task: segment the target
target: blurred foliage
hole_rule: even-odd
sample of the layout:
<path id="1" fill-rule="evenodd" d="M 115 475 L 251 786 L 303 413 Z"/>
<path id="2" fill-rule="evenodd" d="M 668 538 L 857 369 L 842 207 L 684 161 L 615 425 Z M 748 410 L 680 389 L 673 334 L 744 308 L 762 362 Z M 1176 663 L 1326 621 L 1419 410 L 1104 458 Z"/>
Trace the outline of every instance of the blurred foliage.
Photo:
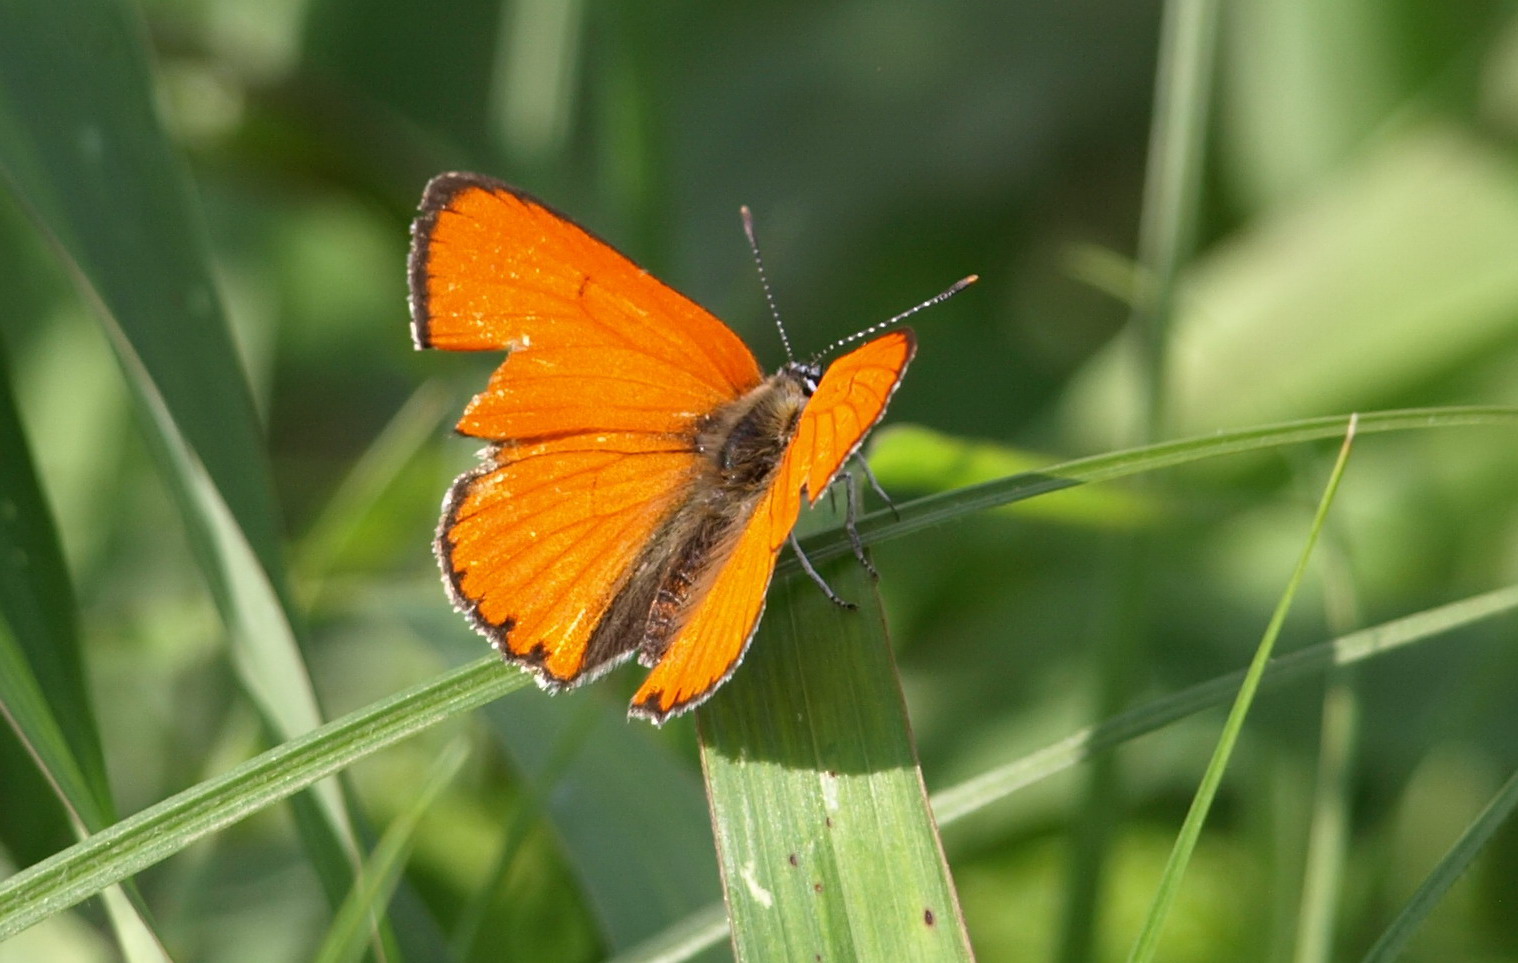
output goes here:
<path id="1" fill-rule="evenodd" d="M 934 459 L 882 451 L 880 480 L 892 492 L 950 486 L 1026 465 L 1025 450 L 1074 456 L 1132 443 L 1137 370 L 1123 324 L 1146 279 L 1130 267 L 1142 189 L 1160 10 L 1157 2 L 664 2 L 341 0 L 147 0 L 139 10 L 155 56 L 160 107 L 198 186 L 223 297 L 264 424 L 298 585 L 310 608 L 311 670 L 329 718 L 481 653 L 480 642 L 447 606 L 428 547 L 442 490 L 472 456 L 446 423 L 497 359 L 413 353 L 405 321 L 406 226 L 427 176 L 474 168 L 519 184 L 583 222 L 733 324 L 768 366 L 782 360 L 736 217 L 742 202 L 754 209 L 780 308 L 802 353 L 901 310 L 973 271 L 982 283 L 915 320 L 922 347 L 888 420 L 927 426 Z M 1518 16 L 1497 0 L 1234 0 L 1222 23 L 1197 259 L 1183 272 L 1168 391 L 1175 435 L 1358 409 L 1518 401 Z M 1219 461 L 1154 477 L 1141 491 L 1095 489 L 913 535 L 875 552 L 929 788 L 950 785 L 1093 720 L 1102 638 L 1132 630 L 1148 638 L 1130 691 L 1163 693 L 1243 665 L 1289 572 L 1331 453 L 1328 447 Z M 91 688 L 117 808 L 130 813 L 237 761 L 264 744 L 253 709 L 235 694 L 222 630 L 163 486 L 127 412 L 125 384 L 68 277 L 7 193 L 0 205 L 4 356 L 73 578 Z M 512 695 L 483 714 L 467 765 L 415 829 L 404 889 L 447 933 L 468 922 L 459 958 L 579 960 L 627 948 L 720 894 L 689 726 L 625 726 L 617 717 L 633 680 L 624 672 L 573 696 Z M 1507 623 L 1371 663 L 1351 679 L 1359 700 L 1336 948 L 1357 959 L 1518 761 L 1518 655 Z M 1500 429 L 1454 429 L 1362 438 L 1325 534 L 1330 549 L 1282 636 L 1283 649 L 1518 580 L 1518 446 Z M 1262 696 L 1161 946 L 1167 961 L 1291 958 L 1324 688 L 1314 683 Z M 227 961 L 305 958 L 331 924 L 287 814 L 276 808 L 142 874 L 142 891 L 176 958 Z M 1052 779 L 946 837 L 974 943 L 984 960 L 1057 958 L 1081 783 Z M 1213 713 L 1124 748 L 1096 941 L 1101 959 L 1120 959 L 1131 942 L 1221 717 Z M 1518 960 L 1518 832 L 1510 826 L 1424 925 L 1407 960 Z M 11 865 L 24 865 L 70 840 L 54 801 L 7 733 L 0 740 L 0 830 Z M 380 828 L 404 812 L 449 733 L 428 733 L 354 769 L 361 805 Z M 0 946 L 0 960 L 111 958 L 98 910 L 86 906 Z M 1153 538 L 1141 625 L 1133 626 L 1124 543 L 1140 527 Z"/>

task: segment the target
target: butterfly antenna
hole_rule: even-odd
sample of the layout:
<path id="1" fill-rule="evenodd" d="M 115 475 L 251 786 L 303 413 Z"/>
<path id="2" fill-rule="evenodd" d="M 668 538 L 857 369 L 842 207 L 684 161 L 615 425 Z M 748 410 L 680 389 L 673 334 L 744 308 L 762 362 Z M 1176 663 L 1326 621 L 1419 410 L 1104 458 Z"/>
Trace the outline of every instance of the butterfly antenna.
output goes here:
<path id="1" fill-rule="evenodd" d="M 790 343 L 779 314 L 767 276 L 757 240 L 752 214 L 747 205 L 742 205 L 740 210 L 744 228 L 758 272 L 765 297 L 777 327 L 788 361 L 795 362 Z"/>
<path id="2" fill-rule="evenodd" d="M 919 312 L 942 302 L 979 280 L 979 276 L 973 274 L 957 281 L 945 290 L 921 303 L 887 320 L 868 327 L 838 340 L 828 346 L 818 353 L 818 357 L 824 356 L 848 344 L 866 337 L 900 322 Z"/>

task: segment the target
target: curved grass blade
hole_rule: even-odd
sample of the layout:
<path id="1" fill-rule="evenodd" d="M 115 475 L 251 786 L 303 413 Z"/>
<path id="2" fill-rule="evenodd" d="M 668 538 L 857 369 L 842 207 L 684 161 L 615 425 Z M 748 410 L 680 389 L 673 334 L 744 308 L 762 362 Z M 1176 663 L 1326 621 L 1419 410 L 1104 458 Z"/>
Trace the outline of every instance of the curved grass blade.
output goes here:
<path id="1" fill-rule="evenodd" d="M 373 704 L 269 750 L 222 775 L 199 784 L 119 822 L 76 845 L 0 882 L 0 941 L 42 919 L 64 909 L 184 848 L 189 844 L 301 790 L 376 751 L 530 683 L 528 676 L 505 666 L 497 657 L 489 656 Z"/>
<path id="2" fill-rule="evenodd" d="M 851 560 L 828 574 L 844 596 L 866 603 L 858 613 L 841 610 L 804 578 L 780 583 L 742 672 L 697 713 L 704 768 L 737 959 L 870 959 L 969 960 L 970 946 L 924 788 L 878 600 L 861 566 Z"/>
<path id="3" fill-rule="evenodd" d="M 1245 681 L 1245 670 L 1238 670 L 1133 708 L 932 796 L 940 824 L 947 826 L 1021 790 L 1102 752 L 1202 711 L 1226 704 Z M 1272 659 L 1261 680 L 1262 687 L 1274 687 L 1324 672 L 1330 668 L 1354 665 L 1440 635 L 1518 610 L 1518 584 L 1481 594 L 1358 631 Z"/>
<path id="4" fill-rule="evenodd" d="M 0 472 L 0 666 L 0 706 L 76 820 L 89 829 L 101 829 L 115 818 L 92 704 L 88 696 L 75 621 L 76 606 L 52 516 L 34 472 L 30 449 L 14 405 L 5 358 L 0 357 L 0 451 L 5 452 L 5 470 Z"/>
<path id="5" fill-rule="evenodd" d="M 1418 928 L 1451 887 L 1491 841 L 1493 837 L 1518 806 L 1518 772 L 1514 772 L 1420 886 L 1417 891 L 1364 958 L 1365 963 L 1389 963 L 1399 957 Z"/>
<path id="6" fill-rule="evenodd" d="M 1219 740 L 1166 865 L 1152 905 L 1130 955 L 1132 963 L 1146 963 L 1153 958 L 1162 929 L 1177 896 L 1183 876 L 1204 824 L 1268 664 L 1275 644 L 1303 579 L 1345 470 L 1355 437 L 1358 419 L 1351 417 L 1345 437 L 1298 560 L 1247 670 L 1243 682 L 1223 727 Z"/>
<path id="7" fill-rule="evenodd" d="M 504 829 L 491 867 L 459 912 L 449 941 L 456 958 L 466 960 L 475 958 L 482 930 L 497 901 L 503 885 L 530 834 L 544 814 L 550 797 L 560 786 L 565 773 L 577 759 L 596 720 L 592 706 L 586 705 L 575 717 L 568 728 L 556 741 L 545 763 L 529 779 L 522 798 Z"/>
<path id="8" fill-rule="evenodd" d="M 278 520 L 252 401 L 208 269 L 206 243 L 188 181 L 156 118 L 142 26 L 124 4 L 107 0 L 63 0 L 42 4 L 4 0 L 0 54 L 0 176 L 67 263 L 115 336 L 125 340 L 161 393 L 188 445 L 198 453 L 266 570 L 281 573 Z"/>
<path id="9" fill-rule="evenodd" d="M 5 0 L 0 19 L 8 28 L 0 34 L 0 178 L 63 262 L 102 325 L 125 375 L 144 436 L 175 501 L 232 643 L 239 679 L 277 738 L 288 738 L 319 725 L 321 715 L 297 642 L 281 553 L 278 516 L 255 410 L 210 275 L 207 247 L 188 180 L 156 117 L 143 30 L 124 3 L 113 0 L 63 0 L 38 5 Z M 311 859 L 329 893 L 338 898 L 349 887 L 356 842 L 337 786 L 317 786 L 314 801 L 294 801 Z"/>
<path id="10" fill-rule="evenodd" d="M 721 902 L 714 902 L 671 926 L 653 938 L 611 958 L 607 963 L 680 963 L 694 958 L 722 942 L 730 934 L 726 906 Z"/>
<path id="11" fill-rule="evenodd" d="M 1321 712 L 1319 749 L 1308 834 L 1305 868 L 1297 915 L 1297 932 L 1294 955 L 1295 963 L 1330 963 L 1335 933 L 1340 921 L 1341 890 L 1344 884 L 1350 834 L 1350 788 L 1359 713 L 1357 695 L 1347 680 L 1338 674 L 1330 677 Z"/>
<path id="12" fill-rule="evenodd" d="M 1034 472 L 1029 472 L 948 493 L 932 495 L 900 504 L 895 511 L 876 511 L 860 518 L 857 528 L 866 545 L 896 538 L 975 512 L 1088 483 L 1106 481 L 1218 457 L 1343 436 L 1350 415 L 1313 418 L 1216 433 L 1071 460 Z M 1518 406 L 1451 406 L 1358 413 L 1359 434 L 1458 426 L 1518 426 Z M 803 549 L 814 562 L 850 553 L 849 540 L 839 528 L 802 540 Z M 783 557 L 777 573 L 789 574 L 800 570 L 793 557 Z"/>
<path id="13" fill-rule="evenodd" d="M 78 836 L 103 828 L 116 818 L 95 717 L 86 682 L 76 623 L 74 597 L 53 518 L 36 476 L 30 452 L 9 385 L 9 366 L 0 354 L 0 449 L 6 456 L 5 470 L 0 472 L 0 710 L 64 808 L 69 823 Z M 105 909 L 125 958 L 135 962 L 169 958 L 135 894 L 113 886 L 104 892 Z"/>
<path id="14" fill-rule="evenodd" d="M 52 514 L 35 473 L 29 445 L 16 410 L 9 382 L 9 365 L 0 354 L 0 452 L 4 452 L 5 468 L 0 473 L 0 624 L 8 625 L 10 638 L 20 647 L 15 657 L 24 661 L 39 690 L 49 701 L 39 708 L 51 721 L 25 711 L 0 688 L 0 702 L 7 704 L 23 732 L 29 732 L 34 752 L 52 742 L 38 737 L 37 728 L 54 725 L 68 759 L 47 751 L 41 755 L 82 824 L 97 830 L 115 819 L 92 702 L 89 698 L 75 618 L 77 609 Z M 9 670 L 0 681 L 2 687 L 11 679 Z"/>
<path id="15" fill-rule="evenodd" d="M 1342 909 L 1350 847 L 1356 762 L 1360 736 L 1360 694 L 1354 685 L 1355 673 L 1350 669 L 1332 669 L 1326 674 L 1318 731 L 1317 759 L 1311 786 L 1300 890 L 1297 896 L 1293 963 L 1330 963 Z M 1331 628 L 1343 631 L 1362 623 L 1352 569 L 1341 531 L 1339 537 L 1331 539 L 1320 556 L 1318 580 L 1322 588 L 1325 622 Z"/>
<path id="16" fill-rule="evenodd" d="M 413 393 L 366 448 L 363 454 L 348 472 L 300 543 L 297 564 L 298 579 L 305 591 L 302 595 L 309 600 L 318 599 L 337 560 L 388 488 L 421 447 L 431 440 L 448 410 L 449 399 L 445 390 L 436 382 L 426 382 Z"/>
<path id="17" fill-rule="evenodd" d="M 1136 291 L 1126 328 L 1140 344 L 1139 388 L 1125 400 L 1141 408 L 1136 429 L 1125 441 L 1151 443 L 1170 435 L 1172 330 L 1179 276 L 1195 253 L 1214 69 L 1220 4 L 1217 0 L 1165 0 L 1161 16 L 1159 46 L 1137 247 L 1137 265 L 1144 283 Z M 1057 960 L 1068 963 L 1090 959 L 1101 939 L 1099 910 L 1116 812 L 1122 804 L 1124 776 L 1115 755 L 1098 758 L 1084 775 L 1067 873 Z M 1150 644 L 1146 634 L 1149 564 L 1156 547 L 1148 538 L 1138 537 L 1125 546 L 1116 596 L 1124 629 L 1104 636 L 1091 692 L 1099 716 L 1123 709 L 1132 697 L 1133 667 L 1144 662 Z"/>

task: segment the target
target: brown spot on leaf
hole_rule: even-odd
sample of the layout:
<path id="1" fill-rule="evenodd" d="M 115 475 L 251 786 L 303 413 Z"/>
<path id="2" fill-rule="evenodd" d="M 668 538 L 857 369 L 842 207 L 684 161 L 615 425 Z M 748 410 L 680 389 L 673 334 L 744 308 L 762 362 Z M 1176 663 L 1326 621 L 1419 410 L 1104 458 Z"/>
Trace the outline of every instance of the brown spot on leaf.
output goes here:
<path id="1" fill-rule="evenodd" d="M 930 908 L 925 908 L 923 914 L 923 920 L 925 924 L 930 927 L 935 926 L 935 916 Z"/>

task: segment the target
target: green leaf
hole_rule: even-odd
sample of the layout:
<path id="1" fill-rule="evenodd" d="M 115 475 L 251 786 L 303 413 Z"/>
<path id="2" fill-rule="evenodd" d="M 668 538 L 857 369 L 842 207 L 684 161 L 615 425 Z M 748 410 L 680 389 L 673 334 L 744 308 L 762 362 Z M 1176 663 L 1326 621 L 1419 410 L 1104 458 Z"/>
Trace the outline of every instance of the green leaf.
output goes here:
<path id="1" fill-rule="evenodd" d="M 801 577 L 780 583 L 742 672 L 697 712 L 710 804 L 738 960 L 809 959 L 969 960 L 972 953 L 927 800 L 878 599 L 861 565 L 832 565 L 827 576 L 842 594 L 861 603 L 860 611 L 844 611 Z"/>
<path id="2" fill-rule="evenodd" d="M 895 424 L 878 429 L 871 438 L 869 466 L 884 488 L 891 492 L 942 492 L 977 485 L 1035 471 L 1050 464 L 1053 459 L 997 443 L 964 439 L 917 425 Z M 1128 491 L 1109 489 L 1082 489 L 1056 498 L 1044 498 L 1010 509 L 1022 517 L 1107 528 L 1129 528 L 1152 522 L 1157 511 L 1151 503 Z"/>

